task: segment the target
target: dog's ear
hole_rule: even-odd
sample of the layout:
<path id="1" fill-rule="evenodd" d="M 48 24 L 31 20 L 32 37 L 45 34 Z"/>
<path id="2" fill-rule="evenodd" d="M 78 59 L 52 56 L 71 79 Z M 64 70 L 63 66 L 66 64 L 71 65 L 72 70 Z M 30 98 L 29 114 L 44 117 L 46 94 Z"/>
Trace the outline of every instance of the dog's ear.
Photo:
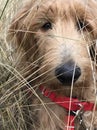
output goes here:
<path id="1" fill-rule="evenodd" d="M 96 40 L 97 38 L 97 1 L 95 0 L 89 0 L 87 1 L 89 13 L 92 15 L 90 16 L 89 15 L 88 13 L 88 17 L 90 17 L 90 23 L 91 24 L 93 28 L 92 27 L 92 32 L 90 33 L 93 33 L 93 36 Z M 87 8 L 87 7 L 86 6 L 86 8 Z"/>
<path id="2" fill-rule="evenodd" d="M 20 10 L 17 14 L 12 21 L 8 31 L 8 34 L 7 39 L 16 43 L 20 45 L 23 41 L 26 30 L 27 30 L 25 24 L 24 24 L 26 17 L 28 13 L 28 7 L 26 6 Z"/>
<path id="3" fill-rule="evenodd" d="M 32 39 L 30 38 L 30 39 L 28 38 L 34 36 L 33 35 L 33 31 L 31 34 L 32 29 L 31 31 L 31 25 L 34 18 L 33 19 L 34 15 L 33 15 L 35 12 L 36 7 L 35 9 L 32 5 L 34 4 L 35 0 L 32 1 L 27 3 L 26 3 L 24 7 L 20 10 L 19 11 L 15 17 L 14 17 L 13 21 L 12 21 L 10 26 L 9 29 L 7 39 L 12 41 L 13 39 L 13 42 L 18 43 L 16 44 L 20 46 L 20 44 L 26 44 L 24 45 L 25 47 L 27 42 L 28 43 L 31 41 L 28 41 Z"/>
<path id="4" fill-rule="evenodd" d="M 92 60 L 96 62 L 97 64 L 97 1 L 95 0 L 90 0 L 86 1 L 84 0 L 88 5 L 90 11 L 88 11 L 92 14 L 91 17 L 92 15 L 91 23 L 93 26 L 92 27 L 92 31 L 90 33 L 94 34 L 92 35 L 93 37 L 92 45 L 90 47 L 90 53 Z"/>
<path id="5" fill-rule="evenodd" d="M 37 45 L 35 44 L 36 42 L 34 36 L 35 32 L 34 34 L 32 25 L 34 20 L 34 15 L 36 11 L 35 11 L 37 8 L 32 6 L 34 1 L 34 0 L 29 3 L 26 3 L 24 7 L 20 10 L 19 11 L 16 15 L 12 21 L 8 31 L 7 40 L 10 45 L 12 49 L 12 52 L 13 60 L 15 60 L 15 62 L 20 62 L 16 64 L 18 64 L 22 62 L 27 61 L 31 59 L 31 62 L 33 62 L 35 55 L 39 52 L 35 53 L 36 48 L 37 50 Z"/>

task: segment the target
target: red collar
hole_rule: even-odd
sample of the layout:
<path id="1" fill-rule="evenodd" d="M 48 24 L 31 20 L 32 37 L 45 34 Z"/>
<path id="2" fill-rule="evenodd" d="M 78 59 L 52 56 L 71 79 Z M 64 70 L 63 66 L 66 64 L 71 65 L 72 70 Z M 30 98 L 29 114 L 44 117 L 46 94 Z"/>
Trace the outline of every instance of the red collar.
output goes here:
<path id="1" fill-rule="evenodd" d="M 69 114 L 68 117 L 67 115 L 68 125 L 69 123 L 68 128 L 67 130 L 74 130 L 74 121 L 76 114 L 74 115 L 72 115 L 69 113 L 74 112 L 75 113 L 82 109 L 84 111 L 93 111 L 94 109 L 94 103 L 86 102 L 82 102 L 80 101 L 76 98 L 71 98 L 63 96 L 57 96 L 56 93 L 52 92 L 48 89 L 43 86 L 40 86 L 40 89 L 42 93 L 45 97 L 50 98 L 51 101 L 54 102 L 62 107 L 66 109 Z"/>

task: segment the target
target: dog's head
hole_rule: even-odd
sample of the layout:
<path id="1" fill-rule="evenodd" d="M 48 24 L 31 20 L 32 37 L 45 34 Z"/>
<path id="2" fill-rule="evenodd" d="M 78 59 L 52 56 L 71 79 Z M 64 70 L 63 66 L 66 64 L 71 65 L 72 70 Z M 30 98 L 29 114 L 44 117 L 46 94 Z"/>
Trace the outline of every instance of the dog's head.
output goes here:
<path id="1" fill-rule="evenodd" d="M 54 86 L 55 88 L 59 88 L 59 86 L 66 86 L 64 87 L 65 89 L 68 85 L 68 89 L 72 84 L 75 88 L 82 87 L 89 87 L 93 83 L 92 78 L 92 73 L 91 60 L 90 55 L 94 56 L 91 51 L 91 54 L 89 50 L 89 49 L 92 50 L 91 48 L 95 47 L 96 40 L 97 36 L 97 3 L 93 0 L 69 0 L 71 1 L 65 0 L 42 0 L 42 3 L 38 0 L 34 1 L 28 3 L 16 16 L 11 24 L 10 30 L 9 33 L 11 40 L 15 41 L 15 44 L 17 44 L 19 50 L 21 47 L 24 54 L 22 58 L 25 57 L 24 63 L 27 62 L 34 65 L 38 69 L 32 74 L 33 76 L 36 72 L 38 81 L 41 79 L 40 83 L 41 82 L 42 82 L 48 86 Z M 93 60 L 95 59 L 92 56 Z"/>

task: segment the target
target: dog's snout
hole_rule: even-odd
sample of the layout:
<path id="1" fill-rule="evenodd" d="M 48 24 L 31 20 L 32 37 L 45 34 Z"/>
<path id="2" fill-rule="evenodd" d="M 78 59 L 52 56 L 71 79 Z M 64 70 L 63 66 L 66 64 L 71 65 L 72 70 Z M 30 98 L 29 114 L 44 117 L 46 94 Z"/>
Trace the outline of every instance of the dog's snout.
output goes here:
<path id="1" fill-rule="evenodd" d="M 76 82 L 80 76 L 81 75 L 81 71 L 80 67 L 79 67 L 76 65 L 75 64 L 73 61 L 69 61 L 63 65 L 56 68 L 55 70 L 55 74 L 57 78 L 62 84 L 67 85 L 71 85 L 72 82 Z"/>

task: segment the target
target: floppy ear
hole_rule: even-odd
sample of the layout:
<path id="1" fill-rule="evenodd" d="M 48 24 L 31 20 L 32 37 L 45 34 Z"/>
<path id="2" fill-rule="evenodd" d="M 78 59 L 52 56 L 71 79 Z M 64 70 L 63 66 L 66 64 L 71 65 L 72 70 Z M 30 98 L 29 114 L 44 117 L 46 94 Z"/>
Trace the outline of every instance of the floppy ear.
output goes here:
<path id="1" fill-rule="evenodd" d="M 17 41 L 18 44 L 19 42 L 19 44 L 27 39 L 25 38 L 29 36 L 30 33 L 32 35 L 30 31 L 34 30 L 31 28 L 32 24 L 34 24 L 34 22 L 35 14 L 36 14 L 38 9 L 38 5 L 36 0 L 32 0 L 29 2 L 24 4 L 26 5 L 20 10 L 19 11 L 15 17 L 14 18 L 12 22 L 11 21 L 11 26 L 9 27 L 8 38 L 10 40 L 12 40 L 13 37 L 16 37 Z"/>
<path id="2" fill-rule="evenodd" d="M 92 17 L 93 17 L 91 21 L 92 26 L 93 24 L 93 28 L 91 32 L 92 34 L 93 32 L 93 41 L 91 46 L 90 47 L 90 54 L 92 58 L 93 61 L 97 63 L 97 1 L 95 0 L 89 0 L 87 1 L 90 12 L 91 14 L 92 12 Z"/>
<path id="3" fill-rule="evenodd" d="M 27 59 L 31 57 L 32 54 L 33 56 L 33 52 L 34 54 L 36 49 L 35 46 L 34 42 L 35 44 L 34 34 L 32 30 L 33 30 L 32 26 L 33 22 L 31 21 L 35 21 L 32 19 L 34 19 L 34 15 L 36 11 L 36 6 L 35 9 L 32 5 L 34 4 L 34 0 L 31 2 L 26 4 L 17 14 L 14 18 L 10 25 L 8 33 L 7 40 L 10 41 L 10 42 L 14 49 L 15 48 L 17 51 L 18 49 L 18 56 L 20 52 L 21 53 L 25 53 L 25 55 Z"/>
<path id="4" fill-rule="evenodd" d="M 22 8 L 17 14 L 14 18 L 12 22 L 11 23 L 10 27 L 9 28 L 8 35 L 7 39 L 12 41 L 12 40 L 19 45 L 24 42 L 23 41 L 23 40 L 27 39 L 23 36 L 28 34 L 26 33 L 27 31 L 26 25 L 25 24 L 26 18 L 28 14 L 29 10 L 29 6 L 26 6 Z"/>
<path id="5" fill-rule="evenodd" d="M 34 35 L 33 28 L 34 28 L 33 24 L 35 23 L 34 20 L 35 15 L 34 15 L 36 11 L 37 8 L 36 7 L 32 7 L 34 6 L 33 3 L 34 5 L 34 0 L 33 1 L 25 5 L 17 14 L 14 18 L 9 28 L 7 39 L 9 44 L 11 44 L 12 48 L 12 52 L 13 64 L 14 64 L 16 69 L 21 71 L 18 72 L 21 73 L 22 76 L 26 77 L 32 73 L 33 73 L 33 71 L 37 69 L 38 65 L 34 64 L 36 63 L 33 64 L 33 60 L 34 62 L 37 54 L 37 58 L 38 56 L 38 51 L 36 51 L 37 49 L 36 41 L 34 37 L 35 33 Z M 34 76 L 38 75 L 37 74 L 36 72 Z M 33 78 L 31 76 L 32 80 Z M 30 79 L 30 78 L 28 79 L 29 81 Z"/>

